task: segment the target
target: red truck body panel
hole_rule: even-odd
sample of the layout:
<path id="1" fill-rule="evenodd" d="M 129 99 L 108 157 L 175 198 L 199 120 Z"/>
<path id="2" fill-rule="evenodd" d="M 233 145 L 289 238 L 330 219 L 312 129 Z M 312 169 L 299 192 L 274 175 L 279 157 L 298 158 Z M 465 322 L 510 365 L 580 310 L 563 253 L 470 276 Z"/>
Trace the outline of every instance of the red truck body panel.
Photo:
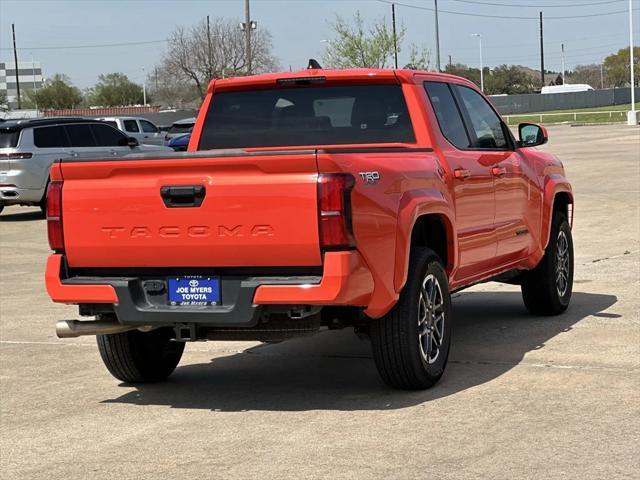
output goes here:
<path id="1" fill-rule="evenodd" d="M 574 202 L 561 162 L 552 155 L 528 147 L 485 151 L 456 148 L 444 137 L 422 82 L 427 81 L 447 82 L 478 90 L 472 83 L 454 76 L 424 72 L 359 69 L 342 71 L 310 70 L 211 81 L 187 149 L 195 156 L 172 159 L 127 159 L 120 161 L 63 163 L 59 168 L 64 181 L 63 200 L 65 254 L 69 267 L 323 267 L 323 279 L 319 285 L 267 285 L 256 288 L 255 304 L 355 305 L 365 307 L 364 313 L 375 319 L 392 309 L 406 281 L 414 226 L 426 214 L 439 218 L 446 231 L 446 269 L 452 291 L 512 269 L 531 269 L 541 260 L 548 238 L 555 197 L 561 192 Z M 325 85 L 400 84 L 414 130 L 415 143 L 316 145 L 270 148 L 248 148 L 225 157 L 198 152 L 210 104 L 219 92 L 277 88 L 279 80 L 324 77 Z M 329 173 L 349 173 L 356 181 L 350 198 L 355 252 L 322 252 L 318 241 L 317 177 Z M 163 185 L 204 185 L 208 191 L 200 209 L 167 209 L 158 193 Z M 377 174 L 375 183 L 367 182 L 366 172 Z"/>

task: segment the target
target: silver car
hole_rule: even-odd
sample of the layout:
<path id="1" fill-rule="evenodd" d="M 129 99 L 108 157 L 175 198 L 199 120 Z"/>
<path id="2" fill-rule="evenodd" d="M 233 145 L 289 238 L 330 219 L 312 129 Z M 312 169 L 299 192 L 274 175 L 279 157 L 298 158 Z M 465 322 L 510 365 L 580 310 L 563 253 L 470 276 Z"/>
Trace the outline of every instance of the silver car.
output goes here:
<path id="1" fill-rule="evenodd" d="M 164 137 L 165 145 L 167 145 L 171 139 L 191 132 L 192 131 L 196 121 L 196 117 L 192 117 L 179 120 L 173 123 L 169 129 L 166 133 Z"/>
<path id="2" fill-rule="evenodd" d="M 164 136 L 158 127 L 150 121 L 139 117 L 129 117 L 119 116 L 117 117 L 101 117 L 97 119 L 109 124 L 125 133 L 126 135 L 137 139 L 140 144 L 157 145 L 165 145 Z"/>
<path id="3" fill-rule="evenodd" d="M 169 152 L 173 150 L 163 146 L 140 145 L 136 139 L 127 136 L 122 132 L 103 122 L 79 118 L 50 118 L 0 122 L 0 213 L 5 205 L 25 205 L 45 207 L 47 185 L 49 178 L 49 168 L 55 160 L 64 158 L 91 159 L 117 158 L 129 154 L 155 151 Z"/>

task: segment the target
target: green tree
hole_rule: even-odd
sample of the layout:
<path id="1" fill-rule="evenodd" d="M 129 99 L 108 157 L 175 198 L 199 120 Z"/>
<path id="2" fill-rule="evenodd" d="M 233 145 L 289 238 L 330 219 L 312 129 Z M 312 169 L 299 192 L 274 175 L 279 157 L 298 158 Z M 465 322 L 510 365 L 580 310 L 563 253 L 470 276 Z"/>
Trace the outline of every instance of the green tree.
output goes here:
<path id="1" fill-rule="evenodd" d="M 477 85 L 480 85 L 480 70 L 476 68 L 473 68 L 463 64 L 456 63 L 454 64 L 448 64 L 445 69 L 445 73 L 447 73 L 465 78 L 469 80 Z M 488 73 L 488 69 L 485 69 L 485 80 Z"/>
<path id="2" fill-rule="evenodd" d="M 604 61 L 604 67 L 608 83 L 616 87 L 628 86 L 630 82 L 630 50 L 628 47 L 619 50 L 617 53 L 607 56 Z M 634 68 L 637 73 L 640 69 L 640 47 L 634 46 Z M 640 82 L 639 75 L 635 75 L 635 81 L 636 87 Z"/>
<path id="3" fill-rule="evenodd" d="M 7 96 L 5 92 L 0 92 L 0 111 L 7 111 L 9 108 Z"/>
<path id="4" fill-rule="evenodd" d="M 323 63 L 329 68 L 386 68 L 393 66 L 394 48 L 394 38 L 392 30 L 385 18 L 379 19 L 371 25 L 366 25 L 358 10 L 351 21 L 337 15 L 331 26 L 335 37 L 328 41 L 323 56 Z M 425 49 L 419 49 L 412 44 L 409 48 L 410 56 L 407 68 L 416 68 L 425 69 L 429 67 L 429 52 Z M 401 52 L 406 30 L 402 25 L 396 33 L 396 42 L 399 54 Z"/>
<path id="5" fill-rule="evenodd" d="M 45 82 L 44 86 L 36 91 L 32 90 L 28 90 L 26 94 L 27 105 L 34 105 L 37 103 L 39 109 L 65 109 L 72 108 L 79 105 L 82 101 L 82 96 L 79 89 L 71 84 L 70 79 L 65 75 L 57 73 Z"/>
<path id="6" fill-rule="evenodd" d="M 489 72 L 485 72 L 485 91 L 489 94 L 522 94 L 534 92 L 536 87 L 534 80 L 522 67 L 515 65 L 501 65 L 496 67 Z"/>
<path id="7" fill-rule="evenodd" d="M 98 77 L 98 82 L 94 88 L 94 101 L 97 105 L 109 107 L 114 106 L 123 106 L 139 104 L 143 104 L 143 90 L 141 86 L 131 81 L 125 74 L 116 72 L 115 73 L 103 74 Z"/>

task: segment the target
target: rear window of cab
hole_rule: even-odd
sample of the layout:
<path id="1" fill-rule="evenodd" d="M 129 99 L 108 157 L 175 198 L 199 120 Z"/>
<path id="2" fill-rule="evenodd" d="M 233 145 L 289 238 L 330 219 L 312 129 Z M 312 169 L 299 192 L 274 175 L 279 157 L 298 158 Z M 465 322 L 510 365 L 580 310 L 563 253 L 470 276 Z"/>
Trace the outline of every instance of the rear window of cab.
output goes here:
<path id="1" fill-rule="evenodd" d="M 13 148 L 17 146 L 20 134 L 20 130 L 4 129 L 0 129 L 0 148 Z"/>
<path id="2" fill-rule="evenodd" d="M 414 143 L 415 138 L 404 96 L 400 85 L 381 85 L 370 84 L 358 86 L 322 86 L 279 88 L 260 90 L 223 92 L 214 94 L 205 120 L 199 146 L 201 150 L 212 149 L 347 144 Z"/>

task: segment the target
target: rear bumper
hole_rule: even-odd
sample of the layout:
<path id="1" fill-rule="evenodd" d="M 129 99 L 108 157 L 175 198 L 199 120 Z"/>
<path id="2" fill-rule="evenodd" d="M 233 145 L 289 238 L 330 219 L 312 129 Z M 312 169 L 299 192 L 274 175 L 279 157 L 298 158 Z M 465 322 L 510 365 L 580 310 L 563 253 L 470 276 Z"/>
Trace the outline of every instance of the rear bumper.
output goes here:
<path id="1" fill-rule="evenodd" d="M 0 187 L 0 204 L 6 205 L 29 204 L 38 204 L 42 199 L 45 193 L 44 189 L 29 189 L 17 187 Z M 1 180 L 0 183 L 4 183 Z"/>
<path id="2" fill-rule="evenodd" d="M 136 325 L 154 325 L 184 323 L 195 323 L 203 325 L 251 327 L 257 325 L 264 308 L 285 312 L 288 307 L 338 305 L 367 306 L 373 287 L 373 279 L 360 254 L 356 251 L 342 252 L 329 252 L 324 255 L 323 276 L 287 277 L 244 277 L 232 276 L 222 277 L 222 306 L 173 307 L 166 301 L 166 288 L 164 292 L 156 290 L 158 282 L 163 282 L 166 277 L 89 277 L 67 276 L 63 255 L 53 254 L 48 259 L 45 276 L 47 291 L 54 302 L 73 304 L 102 304 L 106 307 L 112 307 L 120 323 Z M 153 283 L 154 291 L 149 288 Z"/>

